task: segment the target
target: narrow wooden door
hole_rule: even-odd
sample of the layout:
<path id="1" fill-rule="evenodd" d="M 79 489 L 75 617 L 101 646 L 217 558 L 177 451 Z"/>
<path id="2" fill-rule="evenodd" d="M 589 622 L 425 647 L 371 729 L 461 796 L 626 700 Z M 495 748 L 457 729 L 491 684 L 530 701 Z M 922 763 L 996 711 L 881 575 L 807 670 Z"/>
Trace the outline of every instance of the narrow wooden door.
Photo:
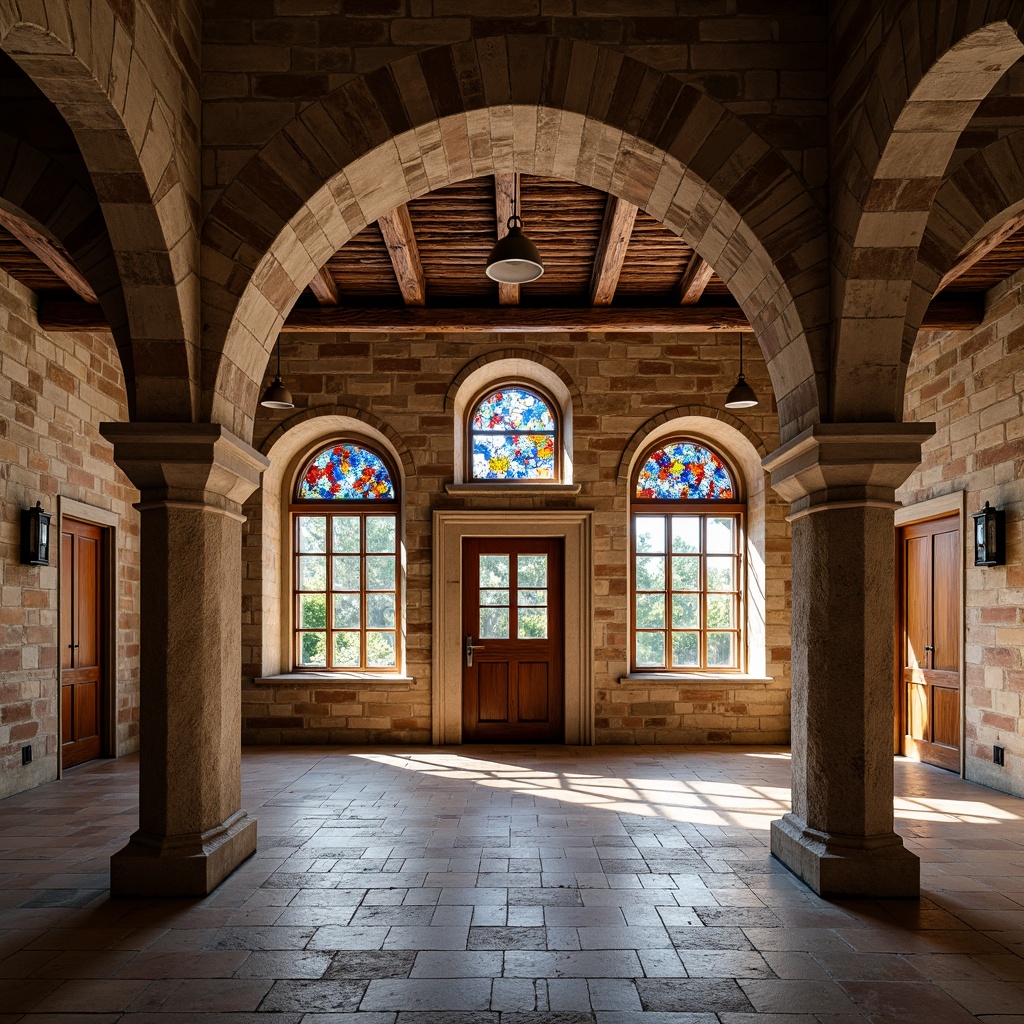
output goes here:
<path id="1" fill-rule="evenodd" d="M 61 738 L 63 767 L 70 767 L 99 756 L 101 752 L 102 690 L 104 662 L 102 608 L 104 530 L 94 525 L 64 517 L 62 522 L 61 553 Z"/>
<path id="2" fill-rule="evenodd" d="M 467 742 L 560 742 L 564 739 L 563 618 L 563 551 L 561 539 L 505 539 L 465 539 L 463 550 L 463 739 Z"/>
<path id="3" fill-rule="evenodd" d="M 960 767 L 960 562 L 961 544 L 959 518 L 955 516 L 903 527 L 899 532 L 901 563 L 901 583 L 899 652 L 901 661 L 903 750 L 907 756 L 958 772 Z"/>

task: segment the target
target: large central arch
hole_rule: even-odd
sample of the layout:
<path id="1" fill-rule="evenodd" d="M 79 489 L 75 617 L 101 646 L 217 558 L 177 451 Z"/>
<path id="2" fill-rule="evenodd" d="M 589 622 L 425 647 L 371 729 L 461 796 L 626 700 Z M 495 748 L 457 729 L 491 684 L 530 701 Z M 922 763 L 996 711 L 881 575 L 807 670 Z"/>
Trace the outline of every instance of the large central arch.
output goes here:
<path id="1" fill-rule="evenodd" d="M 768 364 L 787 438 L 817 420 L 827 361 L 827 251 L 823 216 L 788 163 L 740 120 L 707 95 L 631 58 L 581 42 L 513 35 L 427 50 L 358 78 L 309 106 L 248 162 L 211 211 L 203 230 L 204 416 L 250 438 L 257 395 L 273 344 L 292 305 L 321 265 L 352 236 L 392 208 L 430 190 L 474 176 L 513 170 L 565 178 L 611 193 L 637 205 L 686 238 L 725 281 L 753 325 Z"/>

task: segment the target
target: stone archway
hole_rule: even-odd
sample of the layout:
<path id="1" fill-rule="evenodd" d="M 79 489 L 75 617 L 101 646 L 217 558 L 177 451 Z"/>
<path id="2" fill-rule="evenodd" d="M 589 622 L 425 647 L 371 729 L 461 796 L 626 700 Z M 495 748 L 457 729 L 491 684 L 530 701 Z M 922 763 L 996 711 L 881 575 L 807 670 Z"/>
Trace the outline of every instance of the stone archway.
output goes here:
<path id="1" fill-rule="evenodd" d="M 196 293 L 198 246 L 188 193 L 197 191 L 197 168 L 183 166 L 172 140 L 187 132 L 175 130 L 171 110 L 185 105 L 182 95 L 165 102 L 156 83 L 180 80 L 181 70 L 159 66 L 171 59 L 159 49 L 160 32 L 138 32 L 136 21 L 151 15 L 142 5 L 112 5 L 106 0 L 60 0 L 42 5 L 0 0 L 0 45 L 54 105 L 70 127 L 93 180 L 116 259 L 124 300 L 124 310 L 109 309 L 115 335 L 131 338 L 130 365 L 135 367 L 134 384 L 128 383 L 131 418 L 158 422 L 193 420 L 199 327 Z"/>
<path id="2" fill-rule="evenodd" d="M 841 160 L 845 161 L 835 203 L 837 235 L 834 257 L 838 272 L 832 297 L 833 323 L 830 420 L 838 422 L 899 422 L 902 418 L 902 398 L 907 362 L 932 291 L 927 280 L 918 280 L 913 273 L 934 200 L 956 143 L 980 102 L 1024 51 L 1020 35 L 1024 4 L 1004 3 L 975 21 L 939 19 L 934 0 L 916 0 L 905 6 L 881 53 Z M 864 91 L 853 70 L 848 68 L 839 92 L 842 106 L 842 87 Z"/>
<path id="3" fill-rule="evenodd" d="M 501 37 L 425 51 L 358 78 L 311 105 L 248 162 L 211 211 L 204 233 L 204 346 L 211 354 L 204 382 L 205 416 L 250 437 L 256 400 L 272 346 L 293 303 L 320 266 L 353 235 L 393 207 L 437 187 L 482 174 L 513 170 L 562 177 L 609 192 L 637 205 L 686 238 L 726 282 L 751 321 L 768 363 L 787 437 L 819 419 L 827 276 L 823 218 L 785 159 L 712 98 L 630 58 L 584 43 L 556 39 Z"/>

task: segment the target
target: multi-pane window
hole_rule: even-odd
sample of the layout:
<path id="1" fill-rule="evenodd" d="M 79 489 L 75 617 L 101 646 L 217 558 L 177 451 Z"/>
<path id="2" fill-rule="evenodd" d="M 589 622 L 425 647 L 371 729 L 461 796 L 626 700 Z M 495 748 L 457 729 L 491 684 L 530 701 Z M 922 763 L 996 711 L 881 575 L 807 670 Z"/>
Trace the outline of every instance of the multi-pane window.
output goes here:
<path id="1" fill-rule="evenodd" d="M 560 476 L 560 455 L 554 402 L 538 390 L 518 384 L 510 384 L 501 387 L 491 388 L 480 397 L 471 410 L 468 429 L 470 472 L 472 480 L 533 481 L 557 481 Z"/>
<path id="2" fill-rule="evenodd" d="M 643 455 L 634 479 L 631 500 L 633 665 L 638 670 L 688 671 L 699 670 L 737 670 L 741 668 L 742 578 L 741 550 L 742 506 L 738 501 L 732 474 L 718 453 L 695 441 L 680 439 L 661 443 Z"/>
<path id="3" fill-rule="evenodd" d="M 400 588 L 398 534 L 398 498 L 395 477 L 382 455 L 355 441 L 341 441 L 318 451 L 300 473 L 292 505 L 294 600 L 294 659 L 297 669 L 352 670 L 394 670 L 398 668 Z"/>

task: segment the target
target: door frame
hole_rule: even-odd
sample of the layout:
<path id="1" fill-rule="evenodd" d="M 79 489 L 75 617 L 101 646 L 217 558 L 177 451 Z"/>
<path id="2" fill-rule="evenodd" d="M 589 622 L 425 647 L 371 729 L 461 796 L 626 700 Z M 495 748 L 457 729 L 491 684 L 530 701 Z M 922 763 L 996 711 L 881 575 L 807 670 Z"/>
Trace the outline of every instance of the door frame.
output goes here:
<path id="1" fill-rule="evenodd" d="M 894 514 L 894 543 L 896 551 L 895 612 L 894 674 L 893 678 L 895 709 L 893 727 L 894 753 L 901 756 L 905 722 L 901 653 L 902 630 L 903 555 L 899 532 L 900 528 L 919 524 L 927 521 L 957 515 L 960 540 L 960 613 L 958 617 L 959 633 L 959 660 L 960 778 L 966 777 L 966 575 L 967 562 L 965 526 L 966 510 L 966 491 L 955 492 L 897 508 Z"/>
<path id="2" fill-rule="evenodd" d="M 116 598 L 117 532 L 120 521 L 118 514 L 63 496 L 57 496 L 57 539 L 63 536 L 64 517 L 81 521 L 100 528 L 103 532 L 103 549 L 101 555 L 101 601 L 103 656 L 101 676 L 101 757 L 118 757 L 116 720 L 117 708 L 116 678 L 117 640 L 117 602 Z M 57 749 L 58 767 L 57 778 L 61 778 L 64 773 L 61 729 L 62 715 L 62 673 L 60 653 L 64 643 L 60 610 L 61 606 L 62 572 L 58 553 L 57 578 Z M 61 552 L 61 543 L 54 545 L 56 551 Z"/>
<path id="3" fill-rule="evenodd" d="M 437 744 L 460 744 L 462 740 L 462 550 L 464 538 L 486 537 L 562 538 L 564 547 L 564 742 L 568 745 L 592 745 L 594 738 L 593 661 L 592 651 L 593 589 L 592 511 L 562 510 L 435 510 L 433 514 L 432 614 L 432 743 Z"/>

